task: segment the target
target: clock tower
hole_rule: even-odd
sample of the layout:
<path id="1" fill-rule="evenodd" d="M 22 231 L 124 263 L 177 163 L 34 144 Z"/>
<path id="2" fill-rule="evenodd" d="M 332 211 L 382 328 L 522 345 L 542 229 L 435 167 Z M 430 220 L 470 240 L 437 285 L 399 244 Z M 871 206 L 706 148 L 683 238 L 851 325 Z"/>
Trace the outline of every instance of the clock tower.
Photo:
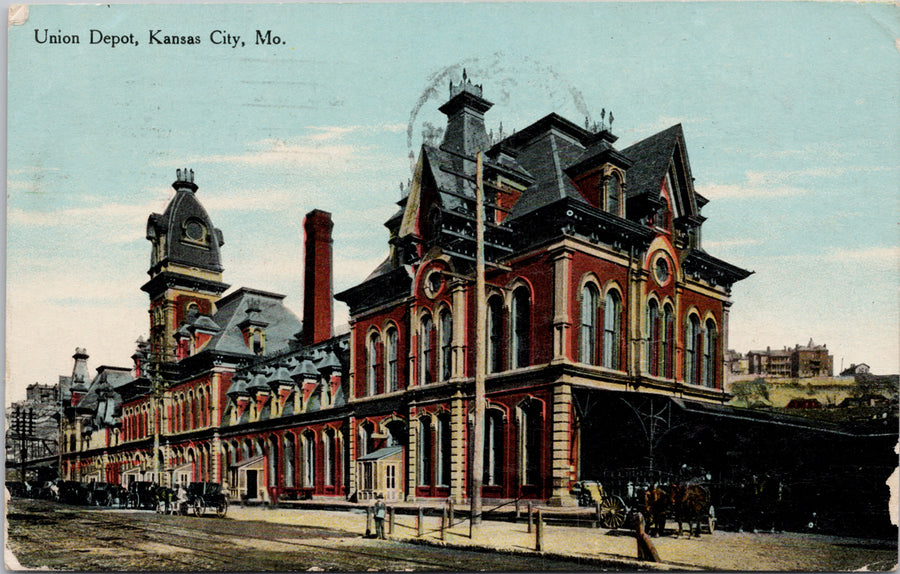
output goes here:
<path id="1" fill-rule="evenodd" d="M 150 353 L 153 366 L 175 362 L 175 333 L 182 324 L 193 321 L 198 315 L 212 315 L 215 311 L 215 303 L 229 286 L 221 281 L 223 269 L 221 265 L 220 248 L 224 244 L 222 232 L 213 226 L 211 219 L 196 197 L 198 187 L 194 182 L 194 170 L 178 169 L 173 187 L 176 192 L 163 214 L 151 214 L 148 220 L 146 237 L 152 244 L 151 263 L 148 273 L 151 279 L 141 287 L 150 297 Z"/>

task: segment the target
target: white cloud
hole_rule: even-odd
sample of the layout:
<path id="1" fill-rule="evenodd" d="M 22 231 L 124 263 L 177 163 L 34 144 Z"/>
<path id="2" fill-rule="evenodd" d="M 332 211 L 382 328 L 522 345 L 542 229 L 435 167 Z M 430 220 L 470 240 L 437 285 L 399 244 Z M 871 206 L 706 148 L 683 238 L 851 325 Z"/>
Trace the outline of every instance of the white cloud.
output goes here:
<path id="1" fill-rule="evenodd" d="M 96 225 L 103 221 L 111 220 L 119 222 L 127 221 L 130 226 L 131 222 L 145 219 L 155 208 L 159 204 L 150 202 L 141 204 L 129 204 L 109 203 L 97 204 L 87 207 L 75 207 L 51 211 L 29 211 L 18 209 L 11 209 L 8 213 L 8 224 L 34 226 L 79 225 L 89 224 Z M 138 226 L 138 233 L 142 232 L 142 227 Z"/>
<path id="2" fill-rule="evenodd" d="M 306 138 L 313 141 L 324 141 L 338 139 L 342 139 L 347 135 L 363 133 L 367 134 L 384 132 L 397 133 L 405 131 L 407 126 L 404 124 L 395 123 L 375 126 L 360 125 L 348 126 L 313 126 L 309 128 L 315 132 Z"/>

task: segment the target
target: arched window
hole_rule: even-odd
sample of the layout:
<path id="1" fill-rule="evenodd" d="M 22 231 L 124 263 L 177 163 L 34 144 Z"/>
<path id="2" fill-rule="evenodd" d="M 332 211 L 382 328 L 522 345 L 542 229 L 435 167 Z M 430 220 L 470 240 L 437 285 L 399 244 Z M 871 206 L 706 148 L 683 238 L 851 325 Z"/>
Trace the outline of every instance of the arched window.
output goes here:
<path id="1" fill-rule="evenodd" d="M 393 420 L 385 425 L 387 435 L 386 446 L 405 446 L 407 443 L 407 439 L 406 424 L 400 420 Z"/>
<path id="2" fill-rule="evenodd" d="M 267 456 L 268 486 L 273 487 L 277 486 L 278 462 L 278 451 L 277 442 L 274 436 L 267 441 Z"/>
<path id="3" fill-rule="evenodd" d="M 529 290 L 523 286 L 514 291 L 512 299 L 511 313 L 512 323 L 511 328 L 513 336 L 512 341 L 512 350 L 513 368 L 520 368 L 530 365 L 531 300 Z"/>
<path id="4" fill-rule="evenodd" d="M 374 396 L 377 392 L 377 382 L 380 363 L 379 357 L 380 337 L 378 333 L 373 333 L 369 336 L 366 351 L 366 396 Z"/>
<path id="5" fill-rule="evenodd" d="M 428 384 L 434 381 L 434 355 L 433 351 L 434 337 L 434 326 L 430 315 L 424 315 L 421 320 L 419 341 L 420 353 L 419 361 L 420 363 L 420 384 Z"/>
<path id="6" fill-rule="evenodd" d="M 715 322 L 710 318 L 706 323 L 706 330 L 704 336 L 704 341 L 703 350 L 704 354 L 703 365 L 703 381 L 705 386 L 709 388 L 716 388 L 717 362 L 718 353 L 717 350 L 717 330 Z"/>
<path id="7" fill-rule="evenodd" d="M 374 425 L 368 421 L 359 426 L 359 446 L 358 444 L 359 458 L 373 452 L 374 442 L 373 433 L 374 435 Z"/>
<path id="8" fill-rule="evenodd" d="M 503 413 L 496 409 L 487 409 L 485 415 L 484 471 L 483 484 L 487 486 L 503 485 L 503 438 L 504 434 L 503 425 Z"/>
<path id="9" fill-rule="evenodd" d="M 617 292 L 611 290 L 606 294 L 604 309 L 604 330 L 603 353 L 603 366 L 612 369 L 620 370 L 621 330 L 621 301 Z"/>
<path id="10" fill-rule="evenodd" d="M 664 306 L 662 336 L 663 336 L 662 353 L 662 370 L 663 376 L 670 379 L 674 378 L 674 349 L 675 341 L 674 318 L 674 313 L 671 305 L 667 304 Z"/>
<path id="11" fill-rule="evenodd" d="M 396 328 L 391 327 L 386 331 L 385 351 L 387 364 L 386 377 L 386 384 L 388 393 L 398 390 L 398 334 Z"/>
<path id="12" fill-rule="evenodd" d="M 437 469 L 437 484 L 441 486 L 450 486 L 451 448 L 451 430 L 450 417 L 449 413 L 443 413 L 436 418 L 438 423 L 437 430 L 438 437 L 436 443 L 438 451 L 436 455 Z"/>
<path id="13" fill-rule="evenodd" d="M 650 299 L 647 305 L 646 327 L 647 331 L 647 370 L 651 376 L 660 376 L 660 359 L 662 342 L 660 317 L 658 304 L 656 300 Z"/>
<path id="14" fill-rule="evenodd" d="M 311 488 L 315 486 L 315 434 L 311 431 L 307 431 L 302 435 L 303 443 L 303 487 Z"/>
<path id="15" fill-rule="evenodd" d="M 617 174 L 613 174 L 606 179 L 606 211 L 615 215 L 620 215 L 620 182 Z"/>
<path id="16" fill-rule="evenodd" d="M 191 399 L 191 428 L 194 429 L 199 428 L 199 397 L 192 394 Z"/>
<path id="17" fill-rule="evenodd" d="M 699 384 L 700 371 L 699 367 L 700 333 L 700 325 L 699 320 L 696 315 L 691 315 L 688 320 L 685 330 L 685 348 L 684 365 L 685 381 L 692 384 Z"/>
<path id="18" fill-rule="evenodd" d="M 336 471 L 335 455 L 336 451 L 335 444 L 335 437 L 334 430 L 330 428 L 326 428 L 323 434 L 323 458 L 324 480 L 326 486 L 334 486 L 336 482 Z"/>
<path id="19" fill-rule="evenodd" d="M 503 366 L 502 309 L 502 299 L 498 296 L 493 296 L 488 301 L 487 326 L 488 335 L 487 362 L 486 368 L 488 373 L 494 373 L 502 371 Z"/>
<path id="20" fill-rule="evenodd" d="M 598 296 L 596 287 L 592 284 L 588 283 L 583 287 L 581 295 L 581 319 L 579 358 L 580 362 L 588 364 L 596 364 L 597 336 L 597 322 Z"/>
<path id="21" fill-rule="evenodd" d="M 521 485 L 536 485 L 540 483 L 542 449 L 541 432 L 541 404 L 537 401 L 531 400 L 521 405 L 519 409 L 520 429 L 519 427 L 520 477 Z"/>
<path id="22" fill-rule="evenodd" d="M 285 487 L 294 487 L 294 469 L 295 447 L 295 439 L 293 434 L 287 433 L 284 438 L 284 445 L 283 450 L 284 454 L 283 459 L 283 481 Z"/>
<path id="23" fill-rule="evenodd" d="M 432 483 L 432 476 L 433 460 L 432 456 L 433 448 L 433 435 L 432 431 L 431 418 L 426 416 L 419 419 L 419 427 L 418 470 L 419 486 L 430 486 Z"/>
<path id="24" fill-rule="evenodd" d="M 440 343 L 440 364 L 439 369 L 441 381 L 446 381 L 451 377 L 452 365 L 452 314 L 446 309 L 441 312 L 439 321 Z"/>

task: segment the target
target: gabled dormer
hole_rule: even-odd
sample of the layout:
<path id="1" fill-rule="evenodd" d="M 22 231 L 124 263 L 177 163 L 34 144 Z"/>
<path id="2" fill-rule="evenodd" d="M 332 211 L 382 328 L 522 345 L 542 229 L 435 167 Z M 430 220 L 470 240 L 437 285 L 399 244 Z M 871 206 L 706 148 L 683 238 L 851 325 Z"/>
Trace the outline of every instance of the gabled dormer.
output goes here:
<path id="1" fill-rule="evenodd" d="M 254 355 L 261 355 L 265 354 L 266 348 L 266 329 L 268 322 L 261 317 L 261 308 L 258 300 L 254 298 L 249 298 L 247 306 L 245 310 L 245 318 L 236 325 L 241 332 L 245 343 Z"/>
<path id="2" fill-rule="evenodd" d="M 695 192 L 681 124 L 678 124 L 624 149 L 622 153 L 634 161 L 634 166 L 628 171 L 629 183 L 627 202 L 629 217 L 669 235 L 680 249 L 699 246 L 699 228 L 705 219 L 699 212 L 707 200 Z"/>
<path id="3" fill-rule="evenodd" d="M 571 178 L 584 198 L 594 207 L 618 217 L 626 218 L 626 204 L 625 199 L 627 170 L 634 164 L 631 160 L 612 146 L 618 138 L 605 128 L 589 137 L 585 142 L 587 147 L 580 157 L 571 165 L 565 169 L 566 174 Z"/>

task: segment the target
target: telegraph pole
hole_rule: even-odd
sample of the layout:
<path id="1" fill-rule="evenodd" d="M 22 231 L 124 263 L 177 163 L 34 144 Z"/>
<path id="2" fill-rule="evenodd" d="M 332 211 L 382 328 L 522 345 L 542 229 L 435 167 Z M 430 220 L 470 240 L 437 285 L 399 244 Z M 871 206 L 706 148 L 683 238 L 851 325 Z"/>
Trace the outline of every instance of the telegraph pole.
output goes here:
<path id="1" fill-rule="evenodd" d="M 162 391 L 162 384 L 159 375 L 159 363 L 151 360 L 149 365 L 151 382 L 152 411 L 153 415 L 151 422 L 153 426 L 153 463 L 152 465 L 154 480 L 157 484 L 162 485 L 160 473 L 159 457 L 160 447 L 160 435 L 162 423 L 162 410 L 160 407 Z"/>
<path id="2" fill-rule="evenodd" d="M 475 371 L 474 375 L 475 387 L 475 403 L 473 431 L 474 435 L 472 470 L 472 492 L 470 496 L 471 507 L 470 512 L 470 529 L 481 523 L 484 452 L 485 373 L 486 352 L 485 337 L 486 326 L 485 307 L 485 295 L 484 226 L 483 158 L 481 150 L 476 155 L 476 237 L 475 308 Z"/>

